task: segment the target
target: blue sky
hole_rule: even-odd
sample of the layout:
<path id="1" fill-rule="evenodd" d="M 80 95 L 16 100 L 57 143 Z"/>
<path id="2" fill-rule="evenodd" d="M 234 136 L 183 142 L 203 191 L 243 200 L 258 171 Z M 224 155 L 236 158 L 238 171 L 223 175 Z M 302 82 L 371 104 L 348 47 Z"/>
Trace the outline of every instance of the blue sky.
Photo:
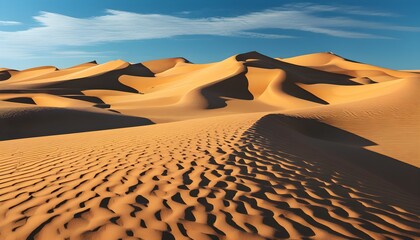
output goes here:
<path id="1" fill-rule="evenodd" d="M 288 57 L 309 53 L 331 51 L 347 58 L 372 64 L 397 69 L 420 69 L 420 19 L 418 12 L 420 1 L 414 0 L 395 0 L 309 1 L 254 0 L 250 1 L 218 0 L 209 1 L 187 0 L 174 1 L 142 0 L 61 0 L 39 0 L 35 1 L 17 0 L 0 0 L 0 67 L 22 69 L 42 65 L 54 65 L 60 67 L 66 67 L 93 60 L 100 62 L 118 59 L 134 62 L 170 57 L 182 56 L 196 63 L 219 61 L 235 54 L 255 50 L 272 57 Z"/>

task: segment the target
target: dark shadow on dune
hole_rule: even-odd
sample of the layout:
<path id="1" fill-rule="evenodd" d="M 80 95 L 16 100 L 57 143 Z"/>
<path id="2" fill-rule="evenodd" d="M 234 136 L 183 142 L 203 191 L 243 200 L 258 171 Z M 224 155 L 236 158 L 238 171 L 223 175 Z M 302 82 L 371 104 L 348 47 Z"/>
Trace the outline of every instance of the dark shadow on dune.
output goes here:
<path id="1" fill-rule="evenodd" d="M 45 88 L 53 88 L 72 89 L 82 91 L 82 90 L 97 89 L 105 89 L 122 91 L 135 93 L 139 92 L 133 88 L 132 88 L 121 83 L 118 78 L 123 75 L 141 76 L 148 77 L 152 77 L 155 75 L 149 69 L 140 63 L 131 65 L 123 69 L 115 70 L 104 73 L 99 75 L 67 81 L 53 83 L 49 83 Z"/>
<path id="2" fill-rule="evenodd" d="M 355 63 L 359 63 L 364 64 L 364 63 L 349 59 L 343 57 L 339 55 L 332 52 L 326 52 L 328 53 L 335 56 L 339 57 L 345 60 L 346 61 Z"/>
<path id="3" fill-rule="evenodd" d="M 253 100 L 253 95 L 249 92 L 248 87 L 249 84 L 244 72 L 235 76 L 221 81 L 206 87 L 201 90 L 201 94 L 204 96 L 208 104 L 207 109 L 212 109 L 221 108 L 227 106 L 226 102 L 230 98 L 246 100 Z"/>
<path id="4" fill-rule="evenodd" d="M 32 98 L 28 97 L 16 97 L 14 98 L 4 99 L 3 101 L 18 103 L 31 104 L 36 104 L 33 100 Z"/>
<path id="5" fill-rule="evenodd" d="M 315 102 L 317 103 L 326 105 L 329 104 L 328 102 L 320 98 L 306 90 L 298 86 L 294 83 L 286 80 L 282 84 L 282 90 L 286 93 L 297 98 L 303 99 L 308 101 Z"/>
<path id="6" fill-rule="evenodd" d="M 92 103 L 92 106 L 97 108 L 108 109 L 118 113 L 117 111 L 110 109 L 111 105 L 107 104 L 97 97 L 84 95 L 80 92 L 75 91 L 73 92 L 63 91 L 57 90 L 59 91 L 53 91 L 49 90 L 50 94 L 53 92 L 52 95 L 54 95 L 69 98 L 83 101 Z M 36 102 L 30 97 L 13 97 L 15 98 L 4 99 L 3 101 L 18 103 L 29 104 L 36 105 Z M 17 93 L 47 93 L 47 91 L 41 90 L 37 91 L 31 90 L 26 91 L 14 90 L 8 90 L 11 92 L 16 94 Z M 5 92 L 0 90 L 0 94 L 1 93 Z M 72 94 L 67 94 L 70 93 Z"/>
<path id="7" fill-rule="evenodd" d="M 294 80 L 293 73 L 289 72 L 288 71 L 286 75 L 286 79 L 281 85 L 277 86 L 286 93 L 297 98 L 303 99 L 308 101 L 315 102 L 321 104 L 329 104 L 329 103 L 297 85 L 296 84 L 297 81 Z M 285 70 L 281 67 L 271 67 L 271 65 L 266 63 L 267 62 L 256 61 L 252 61 L 254 62 L 250 62 L 244 63 L 245 66 L 250 67 L 255 67 L 269 69 L 278 69 Z"/>
<path id="8" fill-rule="evenodd" d="M 61 97 L 65 97 L 69 98 L 83 101 L 92 103 L 94 107 L 111 110 L 112 109 L 108 109 L 112 106 L 109 104 L 107 104 L 100 99 L 100 98 L 92 96 L 80 95 L 64 95 Z M 118 111 L 114 110 L 112 111 L 115 112 L 119 113 Z"/>
<path id="9" fill-rule="evenodd" d="M 0 81 L 3 81 L 8 79 L 12 76 L 11 75 L 8 71 L 4 71 L 0 72 Z"/>
<path id="10" fill-rule="evenodd" d="M 352 76 L 324 71 L 292 64 L 271 58 L 256 52 L 251 52 L 247 53 L 241 54 L 235 58 L 239 61 L 244 61 L 251 60 L 243 64 L 246 66 L 267 69 L 279 69 L 285 71 L 287 77 L 280 87 L 281 87 L 283 91 L 292 96 L 320 104 L 329 104 L 329 103 L 297 85 L 297 83 L 308 84 L 323 84 L 346 85 L 359 85 L 361 84 L 351 80 Z"/>
<path id="11" fill-rule="evenodd" d="M 376 145 L 374 142 L 354 134 L 319 121 L 314 119 L 306 119 L 274 114 L 268 115 L 259 120 L 256 124 L 257 131 L 264 133 L 268 137 L 273 138 L 273 142 L 278 141 L 281 135 L 276 135 L 281 133 L 284 135 L 285 128 L 291 135 L 296 134 L 301 135 L 295 138 L 301 140 L 303 144 L 310 144 L 314 148 L 327 155 L 338 157 L 342 161 L 346 161 L 346 164 L 350 164 L 367 171 L 395 185 L 413 195 L 420 196 L 420 190 L 417 185 L 420 181 L 420 170 L 413 166 L 399 161 L 390 157 L 373 152 L 362 147 Z M 299 152 L 299 147 L 293 147 L 288 150 Z M 283 128 L 278 128 L 278 126 L 283 126 Z"/>
<path id="12" fill-rule="evenodd" d="M 130 75 L 136 76 L 153 77 L 155 76 L 153 72 L 148 68 L 141 63 L 135 63 L 137 64 L 132 64 L 127 70 L 125 74 Z"/>
<path id="13" fill-rule="evenodd" d="M 3 112 L 0 116 L 0 140 L 6 140 L 33 137 L 82 132 L 139 126 L 154 124 L 153 122 L 146 118 L 128 116 L 114 113 L 85 111 L 81 109 L 42 107 L 36 108 L 28 108 L 17 111 Z"/>
<path id="14" fill-rule="evenodd" d="M 235 205 L 238 213 L 246 214 L 248 209 L 261 216 L 264 225 L 271 228 L 276 239 L 289 238 L 290 234 L 283 224 L 286 221 L 293 225 L 294 230 L 300 234 L 301 238 L 319 237 L 314 233 L 319 229 L 331 235 L 346 239 L 373 239 L 373 233 L 392 239 L 412 239 L 413 235 L 420 238 L 418 217 L 419 212 L 418 203 L 420 199 L 418 185 L 420 173 L 419 169 L 391 158 L 369 151 L 362 147 L 375 144 L 359 136 L 315 120 L 301 119 L 283 115 L 271 114 L 260 119 L 244 133 L 232 152 L 217 161 L 210 153 L 208 166 L 215 165 L 218 173 L 232 186 L 228 190 L 225 184 L 214 185 L 212 191 L 225 193 L 222 200 L 225 206 Z M 245 224 L 247 230 L 238 225 L 229 212 L 220 210 L 225 215 L 223 220 L 233 228 L 241 232 L 255 232 L 255 228 L 249 223 Z M 209 214 L 214 214 L 215 208 L 204 197 L 196 199 Z M 225 233 L 216 230 L 213 221 L 207 222 L 221 238 Z M 208 186 L 208 182 L 201 177 L 200 189 Z M 191 189 L 190 197 L 197 197 L 199 189 Z M 189 176 L 184 176 L 186 187 L 188 187 Z M 245 187 L 244 180 L 250 185 Z M 386 221 L 391 218 L 394 222 Z"/>
<path id="15" fill-rule="evenodd" d="M 138 91 L 121 83 L 118 78 L 123 75 L 127 75 L 149 77 L 154 77 L 154 73 L 142 64 L 140 63 L 130 65 L 127 67 L 122 69 L 114 70 L 93 76 L 63 81 L 59 80 L 41 84 L 18 86 L 20 85 L 1 86 L 0 93 L 46 93 L 58 95 L 69 94 L 80 94 L 80 91 L 94 89 L 102 89 L 122 91 L 138 93 Z"/>
<path id="16" fill-rule="evenodd" d="M 59 95 L 76 94 L 80 95 L 83 94 L 79 91 L 81 90 L 73 89 L 53 88 L 41 88 L 21 89 L 17 87 L 14 86 L 12 87 L 7 86 L 2 89 L 0 89 L 0 94 L 6 94 L 10 93 L 14 94 L 23 93 L 43 93 L 55 95 L 61 96 Z"/>
<path id="17" fill-rule="evenodd" d="M 264 124 L 264 121 L 277 121 L 277 124 L 280 124 L 298 132 L 306 136 L 317 139 L 322 140 L 328 141 L 336 143 L 346 144 L 352 146 L 361 146 L 359 147 L 377 145 L 374 142 L 338 128 L 337 128 L 314 119 L 291 117 L 283 115 L 269 115 L 260 120 L 260 124 Z"/>
<path id="18" fill-rule="evenodd" d="M 287 75 L 287 80 L 297 83 L 312 84 L 324 83 L 328 84 L 343 85 L 361 85 L 349 79 L 354 78 L 351 76 L 323 71 L 307 67 L 300 66 L 274 59 L 264 55 L 257 52 L 251 52 L 247 53 L 241 54 L 236 57 L 237 61 L 245 61 L 249 59 L 256 59 L 245 63 L 246 66 L 256 67 L 270 69 L 281 69 L 285 71 Z"/>
<path id="19" fill-rule="evenodd" d="M 79 95 L 73 94 L 75 95 L 70 94 L 68 95 L 62 95 L 62 97 L 65 97 L 73 99 L 80 100 L 93 103 L 99 104 L 103 104 L 104 103 L 100 98 L 93 96 Z"/>

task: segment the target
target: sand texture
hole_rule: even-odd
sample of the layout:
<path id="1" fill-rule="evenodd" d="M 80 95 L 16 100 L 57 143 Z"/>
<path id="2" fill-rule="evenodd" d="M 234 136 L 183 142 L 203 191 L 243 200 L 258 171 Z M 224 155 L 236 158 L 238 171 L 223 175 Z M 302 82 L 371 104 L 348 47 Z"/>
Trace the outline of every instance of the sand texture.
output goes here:
<path id="1" fill-rule="evenodd" d="M 0 239 L 288 239 L 420 239 L 420 75 L 416 70 L 398 71 L 355 62 L 330 53 L 319 53 L 287 58 L 271 58 L 253 51 L 233 56 L 222 61 L 208 64 L 194 64 L 183 58 L 171 58 L 134 64 L 119 60 L 101 64 L 91 62 L 64 69 L 48 66 L 19 70 L 0 68 Z"/>

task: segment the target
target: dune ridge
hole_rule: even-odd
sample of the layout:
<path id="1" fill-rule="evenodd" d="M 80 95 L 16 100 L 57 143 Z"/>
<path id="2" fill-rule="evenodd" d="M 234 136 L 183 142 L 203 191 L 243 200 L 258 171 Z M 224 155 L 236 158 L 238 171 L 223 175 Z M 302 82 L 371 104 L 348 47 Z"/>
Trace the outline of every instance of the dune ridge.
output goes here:
<path id="1" fill-rule="evenodd" d="M 131 64 L 122 60 L 99 64 L 95 61 L 64 69 L 48 66 L 21 70 L 0 68 L 0 225 L 0 239 L 294 239 L 420 239 L 420 152 L 417 148 L 420 144 L 420 75 L 414 71 L 396 71 L 349 60 L 332 53 L 318 53 L 288 58 L 271 58 L 254 51 L 233 56 L 219 62 L 195 65 L 184 58 L 171 58 Z"/>

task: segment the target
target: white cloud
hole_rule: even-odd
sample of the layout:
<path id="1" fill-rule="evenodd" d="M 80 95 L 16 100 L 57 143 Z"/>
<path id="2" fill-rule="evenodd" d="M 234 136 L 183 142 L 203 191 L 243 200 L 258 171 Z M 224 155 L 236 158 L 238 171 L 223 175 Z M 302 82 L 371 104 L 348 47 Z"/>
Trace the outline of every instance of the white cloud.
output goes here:
<path id="1" fill-rule="evenodd" d="M 6 21 L 0 20 L 0 26 L 10 26 L 19 25 L 22 23 L 15 21 Z"/>
<path id="2" fill-rule="evenodd" d="M 73 58 L 88 57 L 92 58 L 93 57 L 106 57 L 114 52 L 112 52 L 107 51 L 103 52 L 83 51 L 78 51 L 64 50 L 62 51 L 58 51 L 50 52 L 51 56 L 55 57 L 56 58 Z M 37 58 L 44 58 L 41 56 L 37 56 Z"/>
<path id="3" fill-rule="evenodd" d="M 191 13 L 191 11 L 182 11 L 178 13 L 182 15 L 187 15 Z"/>
<path id="4" fill-rule="evenodd" d="M 167 38 L 176 36 L 197 35 L 229 36 L 263 38 L 288 38 L 292 36 L 282 34 L 264 33 L 258 31 L 263 29 L 280 30 L 295 30 L 345 38 L 388 38 L 372 33 L 367 33 L 361 29 L 404 31 L 420 31 L 419 27 L 393 25 L 351 18 L 348 15 L 391 16 L 391 14 L 382 12 L 373 12 L 354 7 L 345 8 L 334 6 L 307 4 L 294 4 L 275 9 L 255 12 L 234 17 L 190 18 L 159 14 L 144 14 L 114 10 L 107 10 L 105 15 L 86 18 L 77 18 L 49 12 L 43 12 L 33 18 L 38 22 L 39 26 L 17 31 L 0 31 L 0 58 L 17 58 L 40 55 L 44 55 L 63 50 L 69 51 L 68 46 L 90 46 L 96 44 L 119 41 Z M 18 22 L 2 21 L 0 24 L 10 24 Z M 322 16 L 322 12 L 329 12 L 328 16 Z"/>
<path id="5" fill-rule="evenodd" d="M 292 9 L 309 12 L 315 13 L 320 12 L 336 12 L 352 15 L 373 16 L 390 17 L 397 16 L 396 14 L 388 12 L 373 10 L 367 10 L 356 6 L 336 5 L 323 5 L 308 3 L 296 3 L 292 4 L 287 4 L 282 8 L 278 8 L 281 9 Z"/>

